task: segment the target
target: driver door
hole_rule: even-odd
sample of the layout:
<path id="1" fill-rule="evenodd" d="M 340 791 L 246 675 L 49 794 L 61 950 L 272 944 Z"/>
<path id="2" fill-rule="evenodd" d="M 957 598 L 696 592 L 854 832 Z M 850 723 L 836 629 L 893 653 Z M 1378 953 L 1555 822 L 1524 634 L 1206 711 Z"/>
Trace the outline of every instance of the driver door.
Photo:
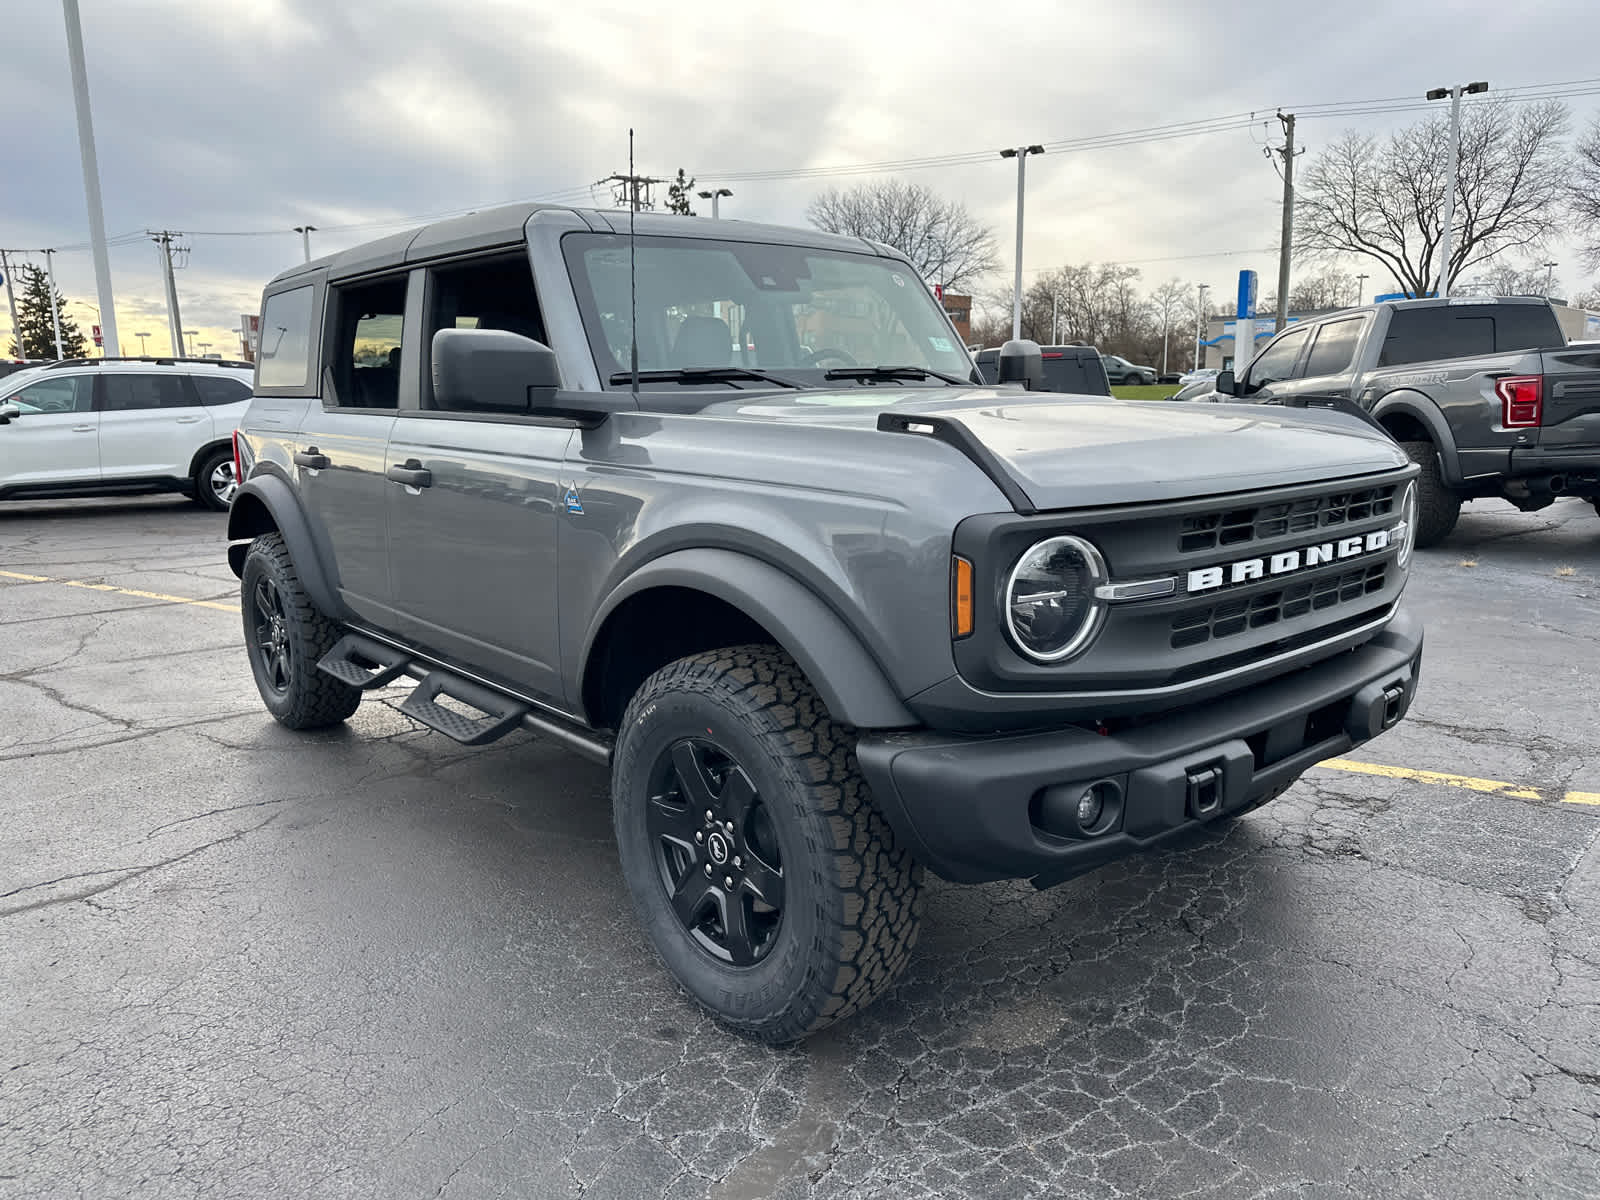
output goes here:
<path id="1" fill-rule="evenodd" d="M 1247 367 L 1236 390 L 1236 397 L 1258 403 L 1267 403 L 1279 398 L 1284 389 L 1280 386 L 1297 377 L 1296 368 L 1311 333 L 1309 328 L 1288 329 L 1268 345 Z"/>
<path id="2" fill-rule="evenodd" d="M 89 374 L 53 375 L 37 379 L 0 398 L 0 402 L 18 402 L 24 412 L 0 428 L 0 489 L 98 483 L 100 476 L 98 439 L 99 414 L 93 410 L 93 376 Z"/>

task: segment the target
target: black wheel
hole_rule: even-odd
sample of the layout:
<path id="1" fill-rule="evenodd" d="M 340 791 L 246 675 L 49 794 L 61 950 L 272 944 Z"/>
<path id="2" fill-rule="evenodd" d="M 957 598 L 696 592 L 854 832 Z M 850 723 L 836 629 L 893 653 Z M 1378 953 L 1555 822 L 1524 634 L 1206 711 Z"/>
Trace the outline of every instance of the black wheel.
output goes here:
<path id="1" fill-rule="evenodd" d="M 1421 548 L 1433 546 L 1444 539 L 1454 528 L 1459 518 L 1462 498 L 1443 481 L 1436 447 L 1429 441 L 1409 441 L 1398 443 L 1408 457 L 1422 469 L 1417 481 L 1417 527 L 1414 544 Z"/>
<path id="2" fill-rule="evenodd" d="M 238 486 L 231 449 L 221 448 L 206 456 L 197 469 L 193 480 L 195 500 L 206 507 L 218 511 L 228 511 Z"/>
<path id="3" fill-rule="evenodd" d="M 748 646 L 712 651 L 678 661 L 651 675 L 632 700 L 622 721 L 614 759 L 613 804 L 621 865 L 646 933 L 670 972 L 699 1003 L 728 1024 L 773 1044 L 792 1042 L 864 1007 L 889 987 L 908 960 L 919 927 L 921 871 L 872 804 L 847 731 L 834 724 L 794 661 L 772 646 Z"/>
<path id="4" fill-rule="evenodd" d="M 316 608 L 300 581 L 281 536 L 275 533 L 257 537 L 249 549 L 240 578 L 244 632 L 252 672 L 265 706 L 280 723 L 295 730 L 317 729 L 340 723 L 354 713 L 361 699 L 361 691 L 317 670 L 317 664 L 339 639 L 339 628 Z"/>

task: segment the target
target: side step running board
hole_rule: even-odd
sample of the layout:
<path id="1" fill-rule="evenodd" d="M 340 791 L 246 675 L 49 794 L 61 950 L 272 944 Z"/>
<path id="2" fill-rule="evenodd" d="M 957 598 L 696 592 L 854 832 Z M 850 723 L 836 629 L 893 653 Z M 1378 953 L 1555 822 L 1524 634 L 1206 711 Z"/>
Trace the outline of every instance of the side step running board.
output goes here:
<path id="1" fill-rule="evenodd" d="M 318 664 L 318 669 L 362 691 L 386 685 L 406 675 L 419 683 L 398 707 L 402 714 L 462 744 L 477 746 L 494 741 L 519 728 L 525 728 L 599 763 L 609 765 L 612 746 L 608 740 L 573 723 L 537 711 L 534 703 L 420 658 L 404 650 L 359 633 L 347 633 Z M 467 714 L 439 702 L 442 697 L 474 711 Z"/>

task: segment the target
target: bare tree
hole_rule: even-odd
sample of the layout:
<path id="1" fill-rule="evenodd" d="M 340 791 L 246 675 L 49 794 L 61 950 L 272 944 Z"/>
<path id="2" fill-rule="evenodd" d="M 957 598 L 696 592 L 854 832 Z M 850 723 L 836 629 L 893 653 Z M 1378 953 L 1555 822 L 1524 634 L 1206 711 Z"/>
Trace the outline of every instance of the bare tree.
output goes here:
<path id="1" fill-rule="evenodd" d="M 1590 269 L 1600 271 L 1600 115 L 1597 116 L 1575 145 L 1574 167 L 1568 182 L 1567 197 L 1571 212 L 1582 231 L 1578 235 L 1586 240 L 1581 248 Z"/>
<path id="2" fill-rule="evenodd" d="M 1352 273 L 1328 265 L 1311 276 L 1297 279 L 1292 283 L 1289 294 L 1289 307 L 1298 312 L 1304 312 L 1343 307 L 1351 303 L 1351 298 L 1357 294 L 1357 281 Z"/>
<path id="3" fill-rule="evenodd" d="M 1593 287 L 1574 296 L 1570 302 L 1574 307 L 1600 313 L 1600 287 Z"/>
<path id="4" fill-rule="evenodd" d="M 834 187 L 814 198 L 805 213 L 813 225 L 826 231 L 862 237 L 890 245 L 906 255 L 930 283 L 959 291 L 999 265 L 994 232 L 975 218 L 960 202 L 944 200 L 924 185 L 888 180 L 860 184 L 844 192 Z"/>
<path id="5" fill-rule="evenodd" d="M 1521 266 L 1514 262 L 1501 260 L 1492 263 L 1483 271 L 1472 276 L 1468 282 L 1473 288 L 1489 295 L 1502 296 L 1517 296 L 1546 295 L 1547 282 L 1551 277 L 1546 268 L 1537 266 Z"/>
<path id="6" fill-rule="evenodd" d="M 1299 246 L 1303 251 L 1357 254 L 1377 260 L 1407 291 L 1420 295 L 1433 287 L 1438 274 L 1448 146 L 1448 118 L 1441 116 L 1395 131 L 1385 142 L 1348 130 L 1309 167 L 1298 205 Z M 1514 108 L 1504 101 L 1469 105 L 1462 119 L 1453 240 L 1447 277 L 1451 283 L 1465 270 L 1509 250 L 1539 248 L 1556 230 L 1566 194 L 1567 156 L 1560 141 L 1567 127 L 1567 109 L 1554 100 Z"/>

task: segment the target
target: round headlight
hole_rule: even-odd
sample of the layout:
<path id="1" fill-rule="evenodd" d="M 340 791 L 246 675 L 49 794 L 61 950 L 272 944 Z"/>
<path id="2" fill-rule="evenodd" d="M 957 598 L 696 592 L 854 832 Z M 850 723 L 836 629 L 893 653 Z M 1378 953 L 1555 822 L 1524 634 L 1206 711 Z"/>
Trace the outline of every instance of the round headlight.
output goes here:
<path id="1" fill-rule="evenodd" d="M 1402 567 L 1406 566 L 1414 544 L 1417 515 L 1417 504 L 1416 485 L 1413 481 L 1407 484 L 1400 507 L 1399 546 L 1396 558 L 1397 564 Z"/>
<path id="2" fill-rule="evenodd" d="M 1004 610 L 1007 630 L 1017 649 L 1037 662 L 1061 662 L 1084 650 L 1099 631 L 1106 605 L 1095 594 L 1095 588 L 1108 580 L 1103 557 L 1092 544 L 1075 536 L 1058 536 L 1037 543 L 1022 556 L 1007 579 Z"/>

